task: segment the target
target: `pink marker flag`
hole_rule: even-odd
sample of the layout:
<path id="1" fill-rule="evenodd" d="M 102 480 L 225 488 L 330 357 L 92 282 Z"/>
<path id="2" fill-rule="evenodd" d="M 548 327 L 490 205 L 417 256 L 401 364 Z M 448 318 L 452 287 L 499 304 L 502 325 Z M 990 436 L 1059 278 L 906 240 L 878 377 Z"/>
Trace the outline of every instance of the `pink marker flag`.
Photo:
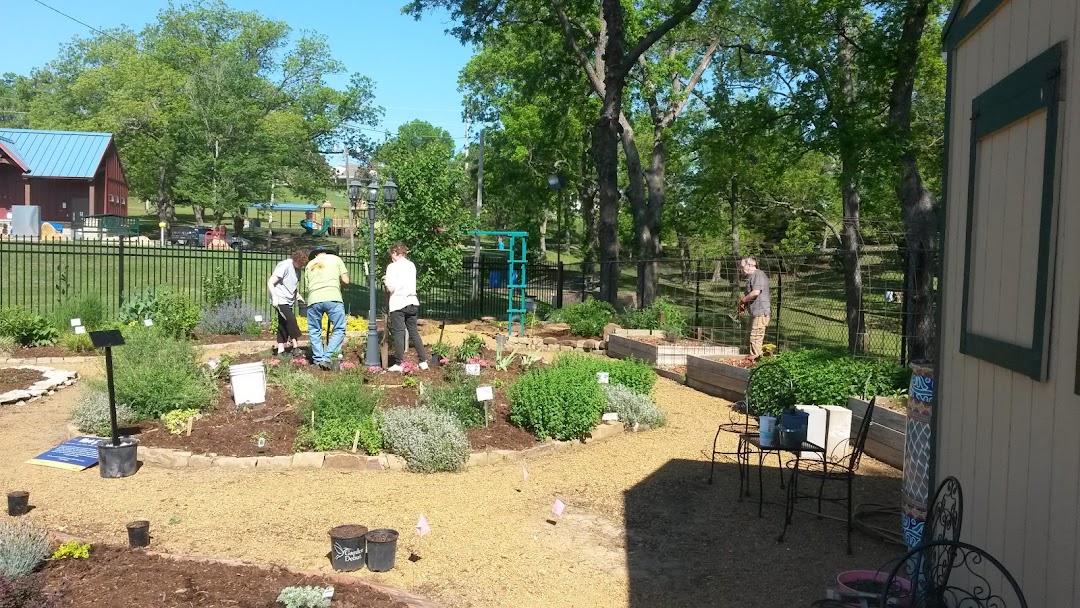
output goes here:
<path id="1" fill-rule="evenodd" d="M 553 513 L 557 516 L 561 517 L 562 514 L 565 508 L 565 503 L 558 498 L 556 498 L 552 509 Z"/>
<path id="2" fill-rule="evenodd" d="M 524 464 L 523 467 L 523 482 L 527 482 L 529 477 L 529 473 L 526 466 Z"/>
<path id="3" fill-rule="evenodd" d="M 430 532 L 431 530 L 429 525 L 424 514 L 421 514 L 419 519 L 415 527 L 417 532 L 420 537 L 422 537 Z"/>

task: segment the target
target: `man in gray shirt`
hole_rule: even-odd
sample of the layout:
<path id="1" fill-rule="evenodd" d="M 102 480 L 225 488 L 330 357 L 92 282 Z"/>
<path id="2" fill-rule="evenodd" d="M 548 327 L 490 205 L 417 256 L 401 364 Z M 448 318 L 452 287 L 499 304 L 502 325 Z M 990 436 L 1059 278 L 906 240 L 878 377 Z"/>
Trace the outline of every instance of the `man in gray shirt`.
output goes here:
<path id="1" fill-rule="evenodd" d="M 740 260 L 740 269 L 747 278 L 744 295 L 739 301 L 739 313 L 747 309 L 751 318 L 750 347 L 750 356 L 756 360 L 762 355 L 762 347 L 766 329 L 771 318 L 771 309 L 769 291 L 769 280 L 767 275 L 757 268 L 755 259 L 748 257 Z"/>

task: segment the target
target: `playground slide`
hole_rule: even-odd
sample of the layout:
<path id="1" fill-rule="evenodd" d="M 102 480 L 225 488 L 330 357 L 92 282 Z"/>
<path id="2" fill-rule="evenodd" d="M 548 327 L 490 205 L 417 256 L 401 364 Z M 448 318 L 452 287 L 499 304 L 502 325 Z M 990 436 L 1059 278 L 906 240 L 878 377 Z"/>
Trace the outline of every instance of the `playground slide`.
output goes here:
<path id="1" fill-rule="evenodd" d="M 321 229 L 316 232 L 314 222 L 307 220 L 303 220 L 298 224 L 306 231 L 305 236 L 325 236 L 332 225 L 332 220 L 328 218 L 323 219 Z"/>

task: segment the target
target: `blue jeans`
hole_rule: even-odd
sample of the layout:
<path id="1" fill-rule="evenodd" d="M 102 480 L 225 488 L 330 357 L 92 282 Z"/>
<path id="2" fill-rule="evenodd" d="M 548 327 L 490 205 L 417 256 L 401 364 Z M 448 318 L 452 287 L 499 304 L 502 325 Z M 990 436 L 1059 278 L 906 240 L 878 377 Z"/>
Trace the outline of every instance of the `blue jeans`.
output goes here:
<path id="1" fill-rule="evenodd" d="M 343 302 L 321 302 L 308 306 L 307 312 L 308 330 L 312 353 L 313 363 L 329 362 L 332 354 L 340 350 L 344 342 L 346 326 L 346 317 Z M 323 346 L 321 325 L 324 312 L 328 316 L 331 329 L 331 335 L 326 350 Z"/>

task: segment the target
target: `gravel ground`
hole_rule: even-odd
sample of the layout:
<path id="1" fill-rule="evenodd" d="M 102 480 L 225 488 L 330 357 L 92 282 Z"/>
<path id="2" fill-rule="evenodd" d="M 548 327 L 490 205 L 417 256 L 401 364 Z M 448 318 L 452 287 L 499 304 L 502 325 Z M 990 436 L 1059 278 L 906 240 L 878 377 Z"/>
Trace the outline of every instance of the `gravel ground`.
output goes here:
<path id="1" fill-rule="evenodd" d="M 782 495 L 773 470 L 766 471 L 765 517 L 758 519 L 756 499 L 741 503 L 736 499 L 737 470 L 730 462 L 719 466 L 717 483 L 707 486 L 709 450 L 718 421 L 728 419 L 726 403 L 661 378 L 654 394 L 670 419 L 666 428 L 613 438 L 566 453 L 539 458 L 528 463 L 529 479 L 523 483 L 521 463 L 477 467 L 462 473 L 426 475 L 392 472 L 291 471 L 268 473 L 216 470 L 165 470 L 148 466 L 127 480 L 103 480 L 94 469 L 79 473 L 28 465 L 23 462 L 65 438 L 64 427 L 82 384 L 30 405 L 0 409 L 0 490 L 29 489 L 35 510 L 28 516 L 66 533 L 114 543 L 126 543 L 124 523 L 136 519 L 150 519 L 153 547 L 163 551 L 236 559 L 308 569 L 329 570 L 327 530 L 343 522 L 402 530 L 396 569 L 386 574 L 359 573 L 380 583 L 406 588 L 451 606 L 504 607 L 609 606 L 639 608 L 659 606 L 786 607 L 809 605 L 842 569 L 876 567 L 899 555 L 898 549 L 855 532 L 855 557 L 845 555 L 843 523 L 798 513 L 784 545 L 775 542 L 782 525 Z M 864 457 L 856 501 L 897 503 L 900 472 Z M 413 528 L 421 512 L 431 524 L 432 533 L 419 542 Z M 551 508 L 556 495 L 568 505 L 562 517 L 553 526 Z M 85 375 L 101 374 L 99 362 L 75 367 Z M 720 435 L 727 448 L 734 448 L 735 435 Z M 411 550 L 422 556 L 416 563 L 405 559 Z"/>

